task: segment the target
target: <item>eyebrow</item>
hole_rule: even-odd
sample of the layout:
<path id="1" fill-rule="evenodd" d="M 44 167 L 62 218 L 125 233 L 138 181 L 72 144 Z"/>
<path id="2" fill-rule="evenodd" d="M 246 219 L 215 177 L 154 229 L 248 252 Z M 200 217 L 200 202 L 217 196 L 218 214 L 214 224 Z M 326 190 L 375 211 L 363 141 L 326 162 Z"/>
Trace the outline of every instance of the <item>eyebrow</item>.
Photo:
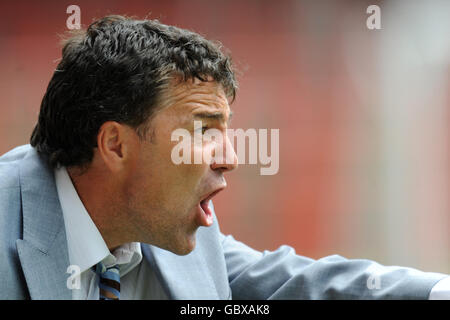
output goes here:
<path id="1" fill-rule="evenodd" d="M 225 122 L 225 117 L 223 112 L 201 112 L 193 114 L 194 118 L 201 119 L 209 119 L 218 120 L 222 122 Z M 234 113 L 230 110 L 228 121 L 228 125 L 229 123 L 230 125 L 233 114 Z"/>

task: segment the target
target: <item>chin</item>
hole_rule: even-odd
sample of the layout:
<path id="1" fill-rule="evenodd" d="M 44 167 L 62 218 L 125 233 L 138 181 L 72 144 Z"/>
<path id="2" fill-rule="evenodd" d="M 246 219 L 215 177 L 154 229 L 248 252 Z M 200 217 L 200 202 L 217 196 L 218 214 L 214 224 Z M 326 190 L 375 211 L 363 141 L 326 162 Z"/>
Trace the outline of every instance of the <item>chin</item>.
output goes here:
<path id="1" fill-rule="evenodd" d="M 192 252 L 195 248 L 196 244 L 196 240 L 195 233 L 192 235 L 187 236 L 182 239 L 178 239 L 178 241 L 174 241 L 170 243 L 166 246 L 162 247 L 161 248 L 169 251 L 177 255 L 183 256 L 188 254 Z"/>
<path id="2" fill-rule="evenodd" d="M 180 250 L 176 252 L 172 252 L 175 253 L 176 255 L 183 256 L 190 254 L 193 250 L 193 248 L 191 249 Z"/>
<path id="3" fill-rule="evenodd" d="M 192 252 L 195 248 L 196 243 L 195 236 L 194 236 L 192 240 L 190 238 L 184 246 L 180 246 L 177 251 L 178 252 L 173 252 L 176 253 L 178 255 L 182 255 L 180 256 L 186 255 Z"/>

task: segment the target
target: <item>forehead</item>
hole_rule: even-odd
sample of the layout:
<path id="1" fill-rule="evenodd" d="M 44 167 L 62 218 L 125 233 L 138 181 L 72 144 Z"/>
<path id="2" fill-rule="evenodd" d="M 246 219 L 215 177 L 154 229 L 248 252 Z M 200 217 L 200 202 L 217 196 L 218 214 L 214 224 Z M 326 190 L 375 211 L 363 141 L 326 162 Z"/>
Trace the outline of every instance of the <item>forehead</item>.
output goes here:
<path id="1" fill-rule="evenodd" d="M 169 86 L 169 87 L 163 95 L 160 103 L 161 107 L 173 115 L 177 115 L 182 118 L 190 116 L 198 112 L 220 112 L 224 113 L 225 118 L 228 118 L 230 113 L 230 109 L 227 97 L 221 85 L 213 81 L 204 82 L 197 79 L 195 81 L 191 80 L 183 82 L 179 82 Z"/>

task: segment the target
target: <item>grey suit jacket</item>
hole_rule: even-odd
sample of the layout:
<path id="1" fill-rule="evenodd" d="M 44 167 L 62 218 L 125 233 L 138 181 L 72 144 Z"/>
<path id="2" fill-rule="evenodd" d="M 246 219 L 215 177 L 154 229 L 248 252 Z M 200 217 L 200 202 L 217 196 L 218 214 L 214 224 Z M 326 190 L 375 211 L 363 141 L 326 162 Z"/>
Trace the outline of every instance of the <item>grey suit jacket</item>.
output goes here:
<path id="1" fill-rule="evenodd" d="M 199 228 L 197 235 L 197 247 L 189 255 L 180 256 L 150 245 L 142 244 L 142 252 L 156 272 L 166 292 L 171 299 L 384 299 L 427 299 L 432 286 L 446 275 L 422 272 L 409 268 L 385 267 L 368 260 L 351 260 L 335 255 L 316 260 L 296 255 L 292 248 L 284 246 L 273 252 L 259 252 L 234 239 L 221 233 L 216 219 L 210 228 Z M 31 146 L 27 145 L 17 148 L 0 157 L 0 299 L 72 299 L 72 292 L 67 286 L 69 260 L 63 216 L 56 189 L 53 171 Z"/>

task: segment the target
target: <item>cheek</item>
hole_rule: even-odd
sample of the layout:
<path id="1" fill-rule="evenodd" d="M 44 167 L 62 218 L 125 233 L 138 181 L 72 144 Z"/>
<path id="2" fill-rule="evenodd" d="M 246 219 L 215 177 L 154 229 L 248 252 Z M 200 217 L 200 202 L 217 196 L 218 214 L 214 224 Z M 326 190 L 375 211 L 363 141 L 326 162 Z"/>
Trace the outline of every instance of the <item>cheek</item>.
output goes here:
<path id="1" fill-rule="evenodd" d="M 161 170 L 157 167 L 159 162 L 152 156 L 157 153 L 151 146 L 144 145 L 140 151 L 139 155 L 136 160 L 130 166 L 130 172 L 126 186 L 128 195 L 136 206 L 140 206 L 140 202 L 144 205 L 148 205 L 148 202 L 155 200 L 155 188 L 158 184 L 157 179 L 159 175 L 157 173 Z"/>
<path id="2" fill-rule="evenodd" d="M 135 207 L 140 207 L 142 202 L 144 202 L 145 198 L 149 193 L 148 191 L 149 187 L 148 183 L 149 179 L 147 176 L 146 168 L 144 168 L 141 166 L 137 166 L 133 173 L 129 178 L 125 185 L 125 189 L 124 191 L 128 199 L 126 199 L 130 202 L 130 206 Z"/>
<path id="3" fill-rule="evenodd" d="M 150 206 L 154 208 L 165 209 L 162 211 L 179 212 L 185 210 L 189 207 L 193 206 L 200 196 L 203 191 L 202 186 L 202 182 L 208 171 L 209 165 L 203 161 L 202 155 L 203 149 L 207 150 L 212 144 L 200 146 L 191 145 L 192 164 L 175 164 L 171 158 L 172 148 L 176 145 L 176 141 L 163 145 L 161 143 L 150 145 L 148 149 L 143 152 L 133 169 L 133 175 L 129 182 L 133 186 L 129 192 L 134 192 L 133 198 L 144 206 Z M 200 157 L 202 163 L 198 164 L 193 164 L 194 156 Z"/>

